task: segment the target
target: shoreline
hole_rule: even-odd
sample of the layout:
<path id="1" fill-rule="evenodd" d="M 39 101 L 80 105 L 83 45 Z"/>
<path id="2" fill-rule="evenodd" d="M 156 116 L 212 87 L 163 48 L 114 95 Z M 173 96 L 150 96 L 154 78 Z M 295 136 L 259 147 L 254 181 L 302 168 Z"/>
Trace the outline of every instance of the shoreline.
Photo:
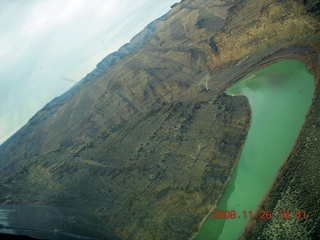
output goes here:
<path id="1" fill-rule="evenodd" d="M 223 91 L 224 92 L 231 86 L 237 82 L 241 80 L 241 78 L 253 72 L 261 69 L 267 66 L 280 61 L 291 59 L 295 59 L 300 61 L 304 63 L 309 72 L 313 75 L 314 81 L 314 91 L 312 100 L 305 117 L 305 120 L 301 128 L 293 146 L 291 150 L 283 163 L 279 169 L 278 173 L 272 182 L 272 184 L 268 192 L 266 192 L 259 205 L 254 212 L 254 216 L 259 213 L 263 204 L 270 199 L 269 193 L 270 194 L 278 184 L 278 183 L 282 178 L 282 174 L 283 168 L 287 168 L 287 163 L 294 151 L 300 143 L 301 139 L 301 134 L 306 128 L 306 124 L 312 108 L 315 103 L 315 99 L 317 90 L 319 90 L 319 86 L 320 82 L 319 78 L 319 74 L 317 71 L 316 65 L 310 58 L 311 54 L 297 55 L 294 50 L 287 52 L 289 50 L 289 46 L 288 48 L 281 49 L 274 54 L 270 54 L 268 57 L 261 59 L 261 63 L 253 67 L 248 68 L 243 75 L 235 80 L 229 81 Z M 194 239 L 198 235 L 205 221 L 211 213 L 216 207 L 221 198 L 222 194 L 226 191 L 224 189 L 214 207 L 211 211 L 199 224 L 199 229 L 190 239 Z M 241 147 L 237 162 L 234 168 L 233 168 L 231 176 L 229 177 L 225 186 L 226 187 L 230 180 L 235 169 L 238 164 L 243 148 L 245 141 Z M 240 237 L 241 238 L 245 232 L 255 219 L 253 217 L 246 225 Z M 246 96 L 240 94 L 230 95 L 233 96 L 243 96 L 247 98 Z M 250 120 L 250 124 L 251 126 L 252 115 L 251 113 Z M 248 102 L 251 112 L 252 110 L 249 101 Z M 316 54 L 316 51 L 313 51 L 313 54 Z M 250 128 L 249 126 L 248 132 Z M 246 141 L 247 135 L 245 139 Z"/>
<path id="2" fill-rule="evenodd" d="M 198 226 L 197 226 L 199 230 L 196 233 L 192 234 L 191 235 L 190 240 L 194 240 L 195 238 L 199 233 L 204 223 L 207 219 L 210 214 L 215 210 L 222 196 L 225 192 L 227 186 L 229 182 L 232 178 L 234 171 L 238 165 L 242 152 L 244 145 L 246 141 L 252 120 L 252 112 L 249 100 L 245 95 L 241 95 L 239 94 L 238 96 L 242 97 L 246 97 L 245 98 L 250 109 L 250 114 L 249 125 L 247 129 L 246 130 L 247 132 L 243 142 L 241 145 L 240 150 L 238 153 L 237 158 L 236 156 L 237 160 L 236 163 L 233 168 L 231 174 L 228 178 L 225 185 L 223 190 L 219 196 L 219 197 L 213 207 L 210 211 L 201 222 L 200 222 Z M 232 96 L 230 95 L 229 95 L 227 96 Z"/>
<path id="3" fill-rule="evenodd" d="M 278 194 L 279 190 L 290 186 L 290 182 L 286 182 L 286 178 L 297 170 L 293 168 L 293 164 L 298 165 L 302 163 L 295 161 L 300 152 L 302 146 L 305 145 L 305 139 L 307 134 L 311 132 L 311 129 L 308 127 L 314 119 L 314 112 L 317 107 L 317 93 L 320 89 L 320 76 L 318 68 L 320 63 L 311 61 L 309 55 L 302 55 L 297 58 L 304 63 L 314 78 L 314 91 L 312 101 L 310 106 L 306 114 L 304 123 L 301 128 L 298 136 L 292 148 L 285 161 L 280 168 L 277 175 L 272 184 L 269 190 L 261 201 L 257 209 L 258 211 L 253 215 L 256 216 L 260 209 L 270 208 L 266 206 L 272 206 L 272 209 L 275 209 L 278 201 L 284 198 Z M 246 226 L 241 235 L 239 239 L 245 239 L 252 234 L 257 233 L 262 230 L 267 223 L 261 223 L 251 219 Z"/>

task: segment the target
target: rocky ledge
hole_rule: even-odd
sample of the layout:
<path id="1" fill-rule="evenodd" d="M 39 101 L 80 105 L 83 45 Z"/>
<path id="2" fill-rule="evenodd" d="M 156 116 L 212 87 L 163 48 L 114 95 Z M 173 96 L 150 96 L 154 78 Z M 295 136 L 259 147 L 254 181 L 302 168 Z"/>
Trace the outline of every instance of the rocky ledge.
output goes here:
<path id="1" fill-rule="evenodd" d="M 0 147 L 0 157 L 1 163 L 0 202 L 4 204 L 29 204 L 79 208 L 85 208 L 103 219 L 112 235 L 125 239 L 190 239 L 199 229 L 200 224 L 217 202 L 237 162 L 250 123 L 250 109 L 246 98 L 226 96 L 223 91 L 246 74 L 279 60 L 292 58 L 302 60 L 315 77 L 315 94 L 303 127 L 292 151 L 269 192 L 260 207 L 269 210 L 301 208 L 307 212 L 308 218 L 303 221 L 292 220 L 250 221 L 243 235 L 243 239 L 297 238 L 314 239 L 320 235 L 318 217 L 320 190 L 318 182 L 320 152 L 318 146 L 320 135 L 319 62 L 320 44 L 319 1 L 271 0 L 257 1 L 253 0 L 225 1 L 186 0 L 173 6 L 167 17 L 142 46 L 94 79 L 58 105 L 40 110 L 22 129 Z"/>

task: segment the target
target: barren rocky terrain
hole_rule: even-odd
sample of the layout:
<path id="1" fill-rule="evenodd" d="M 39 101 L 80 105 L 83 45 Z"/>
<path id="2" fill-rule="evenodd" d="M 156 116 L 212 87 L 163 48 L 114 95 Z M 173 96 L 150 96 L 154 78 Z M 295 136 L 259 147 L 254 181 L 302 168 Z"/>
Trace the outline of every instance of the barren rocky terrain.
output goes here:
<path id="1" fill-rule="evenodd" d="M 135 39 L 140 46 L 118 56 L 111 64 L 98 64 L 99 71 L 67 93 L 48 104 L 41 110 L 21 129 L 0 147 L 0 204 L 43 205 L 87 209 L 103 220 L 114 235 L 124 239 L 188 239 L 198 231 L 200 224 L 218 201 L 237 163 L 250 123 L 250 108 L 246 98 L 226 96 L 223 91 L 246 74 L 282 59 L 298 59 L 304 62 L 315 78 L 315 94 L 304 125 L 293 149 L 275 181 L 271 190 L 261 204 L 261 209 L 305 209 L 309 217 L 304 221 L 290 220 L 250 221 L 243 235 L 243 239 L 285 239 L 296 238 L 313 239 L 320 234 L 319 222 L 320 194 L 319 182 L 320 162 L 319 140 L 320 136 L 319 62 L 320 44 L 319 1 L 273 0 L 256 1 L 252 0 L 217 0 L 213 1 L 197 0 L 185 0 L 173 6 L 171 10 L 151 31 Z"/>

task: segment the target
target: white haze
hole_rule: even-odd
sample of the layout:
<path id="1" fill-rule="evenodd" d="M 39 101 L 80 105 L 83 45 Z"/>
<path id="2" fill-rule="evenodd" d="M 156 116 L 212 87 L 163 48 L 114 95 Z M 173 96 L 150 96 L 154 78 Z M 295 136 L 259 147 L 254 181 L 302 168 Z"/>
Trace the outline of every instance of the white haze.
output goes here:
<path id="1" fill-rule="evenodd" d="M 160 1 L 156 0 L 23 0 L 0 0 L 0 125 L 0 145 L 20 128 L 39 110 L 47 103 L 55 97 L 60 95 L 94 69 L 96 64 L 110 53 L 116 51 L 149 23 L 169 11 L 171 6 L 177 0 Z"/>

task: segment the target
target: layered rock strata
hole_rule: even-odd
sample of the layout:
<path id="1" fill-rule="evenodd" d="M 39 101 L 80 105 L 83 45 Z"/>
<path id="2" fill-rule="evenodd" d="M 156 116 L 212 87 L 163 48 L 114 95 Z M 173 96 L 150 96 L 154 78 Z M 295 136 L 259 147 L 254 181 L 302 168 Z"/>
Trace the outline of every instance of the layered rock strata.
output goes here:
<path id="1" fill-rule="evenodd" d="M 317 183 L 320 153 L 318 148 L 319 130 L 319 60 L 320 46 L 319 2 L 315 1 L 273 0 L 256 1 L 252 0 L 224 1 L 185 0 L 173 6 L 167 17 L 139 48 L 121 59 L 107 70 L 100 72 L 90 83 L 81 85 L 76 91 L 44 107 L 20 130 L 0 147 L 1 176 L 0 199 L 1 204 L 35 204 L 88 209 L 104 220 L 112 234 L 124 239 L 188 239 L 197 232 L 202 221 L 218 201 L 239 157 L 250 123 L 250 109 L 246 98 L 226 96 L 222 91 L 246 74 L 282 59 L 294 58 L 303 61 L 315 77 L 315 95 L 304 125 L 293 149 L 261 207 L 276 210 L 281 208 L 294 209 L 298 207 L 307 211 L 309 217 L 305 222 L 287 221 L 282 228 L 277 220 L 265 222 L 251 221 L 243 235 L 243 239 L 266 239 L 275 237 L 288 238 L 301 235 L 311 238 L 320 234 L 317 215 L 319 207 L 319 187 Z"/>

